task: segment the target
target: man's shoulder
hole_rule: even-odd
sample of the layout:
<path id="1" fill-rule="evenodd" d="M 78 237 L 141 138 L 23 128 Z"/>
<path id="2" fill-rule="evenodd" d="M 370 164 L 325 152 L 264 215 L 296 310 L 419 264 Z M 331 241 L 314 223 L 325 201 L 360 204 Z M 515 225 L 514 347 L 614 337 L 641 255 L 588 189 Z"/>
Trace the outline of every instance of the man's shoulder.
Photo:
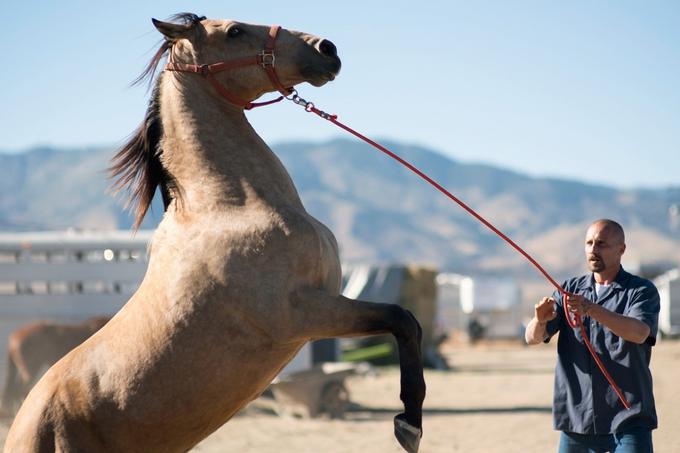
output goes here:
<path id="1" fill-rule="evenodd" d="M 623 269 L 621 270 L 622 278 L 620 279 L 616 278 L 624 288 L 630 290 L 637 290 L 659 292 L 653 282 L 645 278 L 628 272 Z"/>

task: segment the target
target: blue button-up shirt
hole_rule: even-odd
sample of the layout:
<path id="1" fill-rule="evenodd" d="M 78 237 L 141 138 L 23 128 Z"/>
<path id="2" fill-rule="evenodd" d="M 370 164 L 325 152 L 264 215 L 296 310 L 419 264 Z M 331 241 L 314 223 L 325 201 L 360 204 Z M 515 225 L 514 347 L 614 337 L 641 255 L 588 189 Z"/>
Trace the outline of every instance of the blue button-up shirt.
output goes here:
<path id="1" fill-rule="evenodd" d="M 583 296 L 610 311 L 640 320 L 650 326 L 650 334 L 644 344 L 638 344 L 624 340 L 599 323 L 589 317 L 583 317 L 584 333 L 579 328 L 573 329 L 569 326 L 565 317 L 560 294 L 556 292 L 553 297 L 557 302 L 557 317 L 549 322 L 546 327 L 549 338 L 559 331 L 558 344 L 558 357 L 555 374 L 553 414 L 555 430 L 585 434 L 607 434 L 634 428 L 656 429 L 657 422 L 650 369 L 651 349 L 656 340 L 660 302 L 657 289 L 650 281 L 631 274 L 621 268 L 616 278 L 598 298 L 592 274 L 567 280 L 562 287 L 568 292 Z M 631 406 L 629 410 L 625 408 L 591 356 L 583 341 L 583 335 L 587 335 L 595 351 Z"/>

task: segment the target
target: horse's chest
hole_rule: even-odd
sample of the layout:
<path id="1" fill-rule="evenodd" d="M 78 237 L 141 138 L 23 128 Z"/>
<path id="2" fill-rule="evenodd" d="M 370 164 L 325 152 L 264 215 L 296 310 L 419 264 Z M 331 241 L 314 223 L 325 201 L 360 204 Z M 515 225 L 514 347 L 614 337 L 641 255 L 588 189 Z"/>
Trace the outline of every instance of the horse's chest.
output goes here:
<path id="1" fill-rule="evenodd" d="M 263 280 L 275 287 L 289 287 L 302 279 L 318 285 L 319 278 L 334 282 L 339 280 L 339 263 L 337 243 L 331 231 L 321 223 L 306 213 L 290 212 L 282 214 L 264 212 L 231 217 L 212 224 L 223 225 L 219 228 L 203 228 L 187 235 L 181 247 L 194 265 L 198 274 L 212 277 L 232 287 L 255 286 L 261 289 Z"/>

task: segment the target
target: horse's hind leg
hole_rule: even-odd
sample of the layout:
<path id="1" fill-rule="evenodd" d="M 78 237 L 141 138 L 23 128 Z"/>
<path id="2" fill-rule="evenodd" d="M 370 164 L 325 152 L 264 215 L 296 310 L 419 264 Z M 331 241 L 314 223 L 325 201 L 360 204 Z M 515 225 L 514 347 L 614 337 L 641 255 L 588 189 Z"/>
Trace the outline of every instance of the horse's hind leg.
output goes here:
<path id="1" fill-rule="evenodd" d="M 405 408 L 404 413 L 395 416 L 395 435 L 404 449 L 411 453 L 417 452 L 422 432 L 422 406 L 425 395 L 425 386 L 421 353 L 421 329 L 415 317 L 408 311 L 396 305 L 358 301 L 339 296 L 333 296 L 321 290 L 309 288 L 297 291 L 291 298 L 293 326 L 301 339 L 317 339 L 335 337 L 362 336 L 390 333 L 396 338 L 399 354 L 401 377 L 401 391 L 400 396 Z"/>

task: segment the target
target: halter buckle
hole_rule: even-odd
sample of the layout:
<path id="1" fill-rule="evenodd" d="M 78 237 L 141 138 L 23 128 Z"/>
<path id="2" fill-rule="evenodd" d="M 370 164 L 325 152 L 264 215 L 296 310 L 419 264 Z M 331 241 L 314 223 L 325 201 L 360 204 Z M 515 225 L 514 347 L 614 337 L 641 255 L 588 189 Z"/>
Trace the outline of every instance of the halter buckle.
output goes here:
<path id="1" fill-rule="evenodd" d="M 205 77 L 206 76 L 210 73 L 209 65 L 207 64 L 203 64 L 199 66 L 198 71 L 199 74 Z"/>
<path id="2" fill-rule="evenodd" d="M 275 65 L 275 56 L 273 50 L 263 50 L 257 55 L 261 58 L 259 63 L 264 69 L 268 66 L 274 67 Z"/>

